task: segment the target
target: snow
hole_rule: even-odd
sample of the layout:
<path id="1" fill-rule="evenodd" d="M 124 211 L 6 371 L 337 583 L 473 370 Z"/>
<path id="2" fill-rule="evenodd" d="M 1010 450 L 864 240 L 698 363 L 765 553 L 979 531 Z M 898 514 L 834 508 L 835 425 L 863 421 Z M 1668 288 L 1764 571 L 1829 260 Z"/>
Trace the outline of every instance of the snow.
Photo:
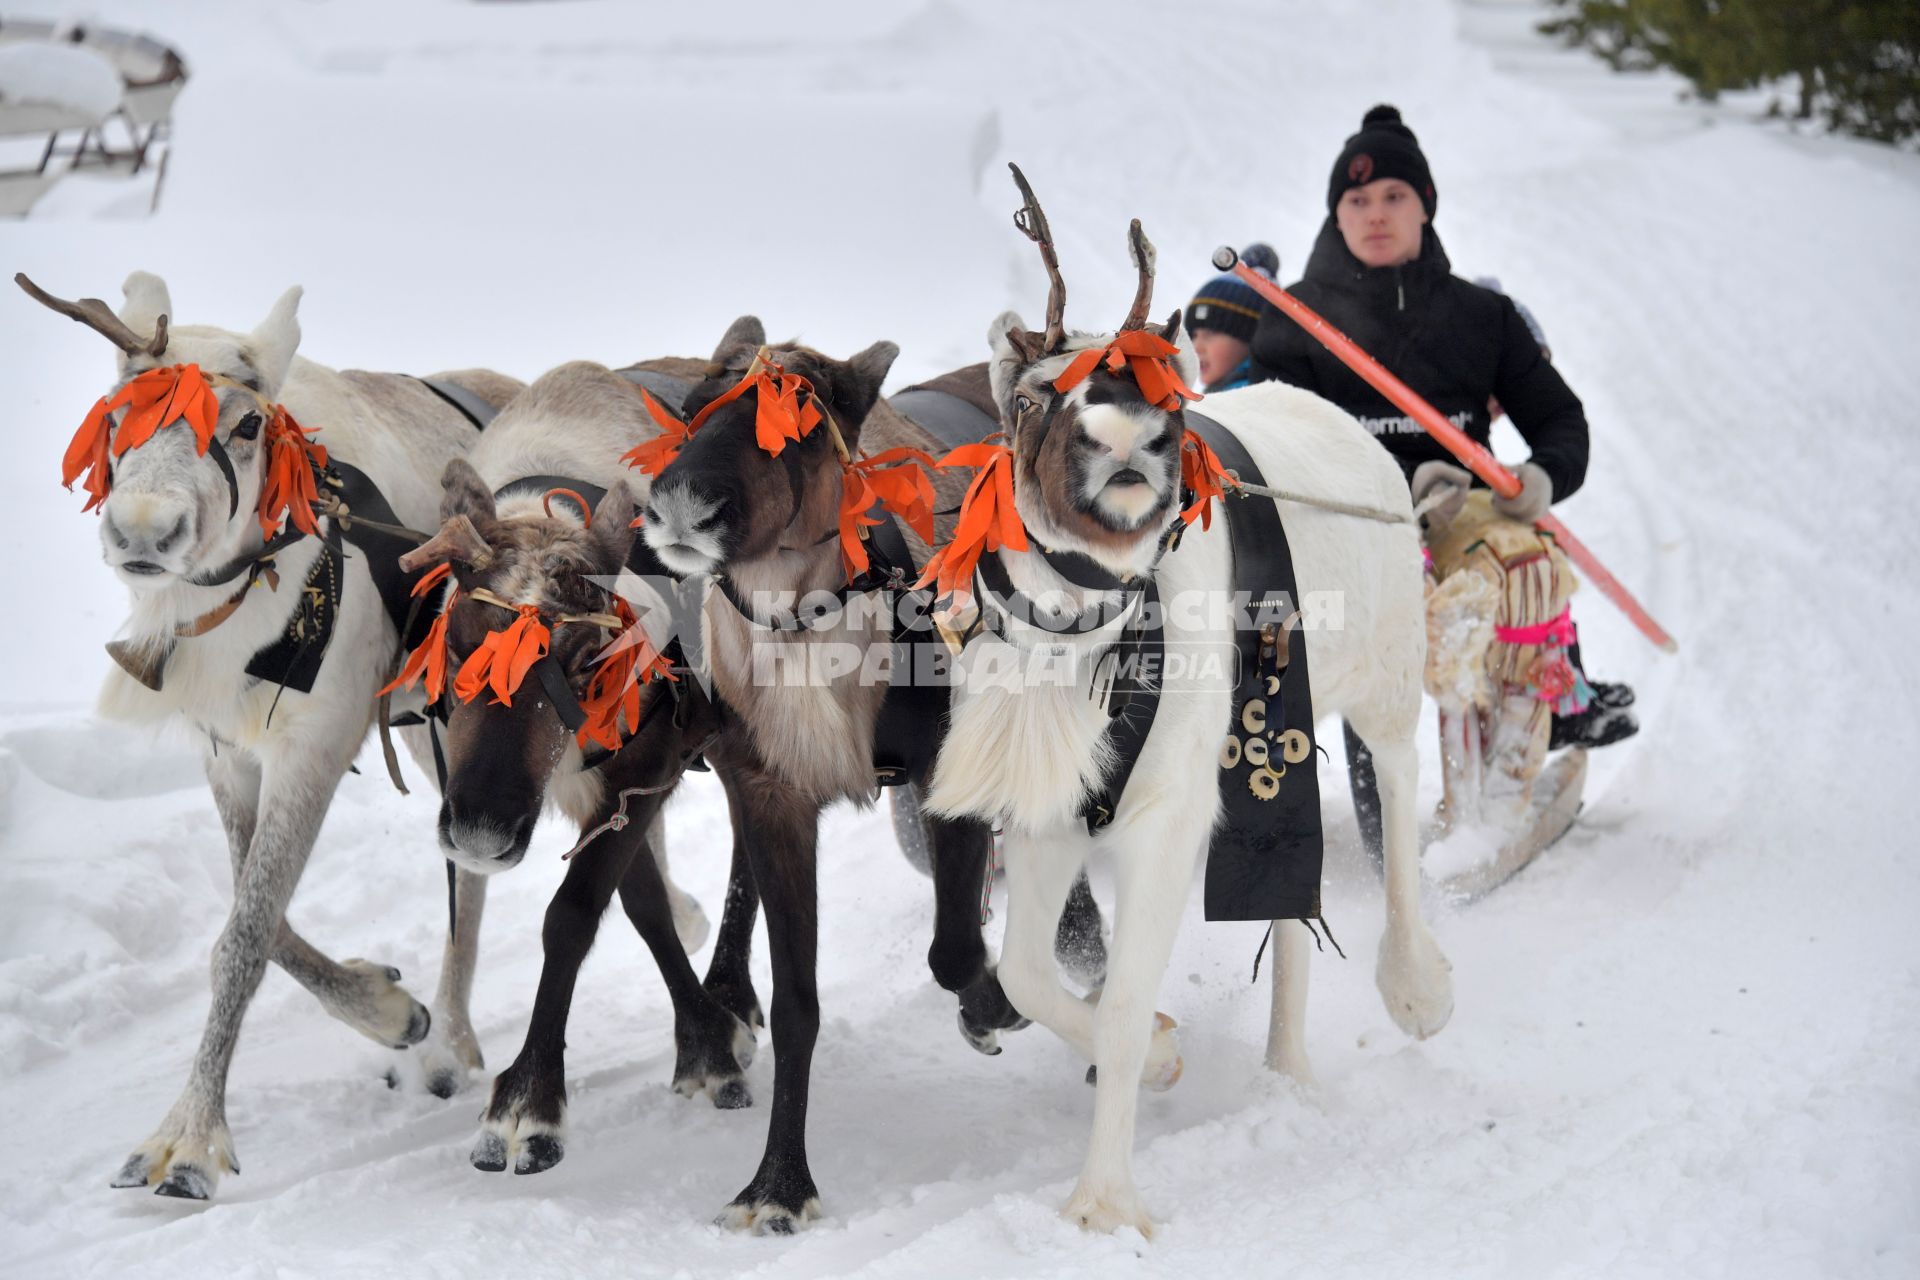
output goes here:
<path id="1" fill-rule="evenodd" d="M 573 1006 L 568 1159 L 539 1177 L 483 1176 L 466 1163 L 479 1101 L 381 1087 L 391 1056 L 332 1023 L 276 971 L 249 1012 L 228 1109 L 244 1170 L 198 1207 L 104 1185 L 180 1088 L 206 1006 L 206 958 L 230 893 L 224 839 L 185 742 L 134 737 L 88 711 L 124 603 L 56 462 L 113 367 L 104 342 L 15 295 L 0 305 L 12 384 L 15 481 L 0 517 L 10 621 L 0 684 L 0 1067 L 17 1155 L 0 1168 L 9 1275 L 719 1275 L 1910 1276 L 1920 1269 L 1920 978 L 1915 635 L 1913 485 L 1920 161 L 1674 98 L 1672 81 L 1617 78 L 1526 33 L 1530 5 L 1288 0 L 1284 5 L 746 4 L 656 12 L 610 3 L 88 3 L 100 23 L 155 32 L 192 63 L 158 215 L 146 221 L 57 215 L 0 228 L 6 263 L 60 294 L 110 297 L 133 268 L 165 274 L 184 321 L 250 328 L 290 282 L 306 284 L 304 351 L 330 365 L 426 371 L 484 363 L 527 378 L 563 360 L 704 352 L 740 310 L 840 354 L 887 336 L 904 347 L 894 385 L 983 357 L 986 323 L 1009 304 L 1037 317 L 1046 283 L 1010 218 L 1009 158 L 1034 180 L 1060 241 L 1072 323 L 1113 323 L 1131 295 L 1125 220 L 1140 215 L 1160 248 L 1162 312 L 1210 276 L 1213 245 L 1268 239 L 1294 279 L 1322 212 L 1327 163 L 1373 101 L 1397 102 L 1434 161 L 1441 229 L 1458 271 L 1495 274 L 1540 317 L 1596 428 L 1590 482 L 1560 512 L 1682 642 L 1663 659 L 1590 590 L 1575 600 L 1591 667 L 1639 689 L 1642 735 L 1596 756 L 1582 819 L 1537 865 L 1474 906 L 1431 905 L 1454 970 L 1458 1012 L 1440 1037 L 1416 1045 L 1394 1031 L 1372 987 L 1382 895 L 1357 849 L 1340 769 L 1325 770 L 1329 915 L 1351 960 L 1317 957 L 1307 1041 L 1322 1086 L 1303 1094 L 1261 1067 L 1268 987 L 1247 982 L 1259 927 L 1202 923 L 1196 899 L 1161 992 L 1185 1037 L 1185 1079 L 1143 1102 L 1136 1168 L 1160 1236 L 1087 1237 L 1055 1217 L 1083 1157 L 1093 1099 L 1069 1050 L 1032 1028 L 991 1060 L 966 1049 L 925 969 L 930 890 L 896 853 L 884 812 L 833 811 L 822 834 L 822 1010 L 809 1150 L 829 1217 L 795 1239 L 736 1239 L 707 1222 L 750 1175 L 764 1136 L 772 1054 L 753 1064 L 754 1109 L 724 1113 L 671 1094 L 668 1006 L 645 950 L 617 918 L 604 929 Z M 430 991 L 445 908 L 427 789 L 395 796 L 370 751 L 341 791 L 292 910 L 299 928 L 335 955 L 379 957 Z M 494 884 L 474 1009 L 491 1068 L 517 1051 L 539 966 L 539 920 L 569 837 L 548 824 L 522 868 Z M 728 841 L 717 787 L 696 778 L 669 810 L 677 878 L 715 911 Z M 1438 794 L 1431 735 L 1422 790 Z"/>
<path id="2" fill-rule="evenodd" d="M 68 109 L 97 124 L 120 105 L 123 89 L 121 77 L 111 62 L 83 48 L 32 41 L 0 45 L 0 103 L 52 106 Z"/>

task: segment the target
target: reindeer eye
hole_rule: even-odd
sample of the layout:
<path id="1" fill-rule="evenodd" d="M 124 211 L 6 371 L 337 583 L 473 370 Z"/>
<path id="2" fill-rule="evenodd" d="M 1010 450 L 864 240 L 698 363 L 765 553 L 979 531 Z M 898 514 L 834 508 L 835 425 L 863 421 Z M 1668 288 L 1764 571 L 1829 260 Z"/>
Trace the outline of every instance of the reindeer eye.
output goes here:
<path id="1" fill-rule="evenodd" d="M 1015 406 L 1017 414 L 1023 415 L 1035 408 L 1035 402 L 1024 395 L 1017 395 L 1015 399 Z"/>
<path id="2" fill-rule="evenodd" d="M 262 421 L 260 413 L 249 411 L 233 429 L 229 438 L 233 440 L 250 441 L 257 437 Z"/>

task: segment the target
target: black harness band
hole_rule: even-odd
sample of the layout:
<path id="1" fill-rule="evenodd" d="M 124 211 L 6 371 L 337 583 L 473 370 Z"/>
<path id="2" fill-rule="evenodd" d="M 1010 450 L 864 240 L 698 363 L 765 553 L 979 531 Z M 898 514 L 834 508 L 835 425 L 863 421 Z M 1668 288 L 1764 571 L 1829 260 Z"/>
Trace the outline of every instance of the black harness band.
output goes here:
<path id="1" fill-rule="evenodd" d="M 951 392 L 927 387 L 911 387 L 888 398 L 888 404 L 950 449 L 983 440 L 1002 429 L 996 418 L 968 400 Z"/>
<path id="2" fill-rule="evenodd" d="M 483 431 L 497 417 L 498 410 L 469 389 L 449 380 L 420 377 L 415 379 L 463 415 L 478 430 Z"/>
<path id="3" fill-rule="evenodd" d="M 1206 869 L 1205 910 L 1207 920 L 1319 919 L 1323 837 L 1316 769 L 1308 648 L 1304 633 L 1289 631 L 1289 615 L 1297 608 L 1298 588 L 1282 522 L 1273 500 L 1230 492 L 1223 504 L 1233 548 L 1233 588 L 1255 602 L 1268 602 L 1261 612 L 1272 620 L 1242 631 L 1238 636 L 1240 673 L 1219 772 L 1223 818 L 1214 831 Z M 1241 441 L 1218 423 L 1188 409 L 1185 422 L 1243 482 L 1265 485 L 1260 471 Z M 1286 743 L 1306 745 L 1301 759 L 1284 756 Z"/>
<path id="4" fill-rule="evenodd" d="M 677 417 L 682 415 L 684 403 L 694 384 L 686 380 L 652 370 L 629 367 L 614 371 L 622 378 L 650 392 L 661 405 Z"/>

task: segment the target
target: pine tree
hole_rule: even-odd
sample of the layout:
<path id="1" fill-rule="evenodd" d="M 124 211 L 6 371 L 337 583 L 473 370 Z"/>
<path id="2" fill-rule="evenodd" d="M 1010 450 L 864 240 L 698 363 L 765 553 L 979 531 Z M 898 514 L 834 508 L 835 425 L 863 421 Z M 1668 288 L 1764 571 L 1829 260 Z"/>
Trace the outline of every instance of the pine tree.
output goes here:
<path id="1" fill-rule="evenodd" d="M 1562 14 L 1540 28 L 1570 45 L 1588 47 L 1616 70 L 1672 69 L 1687 78 L 1700 97 L 1710 100 L 1727 91 L 1773 85 L 1793 94 L 1796 118 L 1822 117 L 1830 127 L 1892 143 L 1920 136 L 1920 4 L 1913 0 L 1556 0 Z"/>

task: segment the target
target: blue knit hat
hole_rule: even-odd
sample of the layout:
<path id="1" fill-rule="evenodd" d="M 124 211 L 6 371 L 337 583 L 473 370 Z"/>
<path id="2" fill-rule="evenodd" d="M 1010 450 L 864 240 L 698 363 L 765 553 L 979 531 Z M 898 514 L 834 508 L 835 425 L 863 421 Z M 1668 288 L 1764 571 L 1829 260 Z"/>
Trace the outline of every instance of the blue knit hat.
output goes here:
<path id="1" fill-rule="evenodd" d="M 1234 273 L 1217 275 L 1201 287 L 1187 309 L 1185 320 L 1189 335 L 1206 328 L 1243 341 L 1250 341 L 1265 303 L 1258 293 Z M 1270 280 L 1277 276 L 1279 264 L 1277 253 L 1263 242 L 1247 246 L 1240 259 Z"/>

